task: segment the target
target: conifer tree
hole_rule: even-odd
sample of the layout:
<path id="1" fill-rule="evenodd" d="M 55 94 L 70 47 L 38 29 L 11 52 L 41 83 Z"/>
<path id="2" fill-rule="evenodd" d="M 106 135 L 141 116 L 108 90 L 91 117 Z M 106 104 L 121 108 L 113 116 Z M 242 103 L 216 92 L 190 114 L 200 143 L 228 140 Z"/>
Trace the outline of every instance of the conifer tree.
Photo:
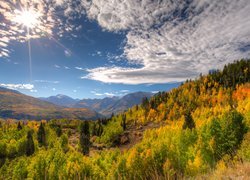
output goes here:
<path id="1" fill-rule="evenodd" d="M 103 132 L 103 128 L 101 122 L 102 121 L 98 121 L 97 135 L 97 136 L 101 136 Z"/>
<path id="2" fill-rule="evenodd" d="M 41 123 L 38 130 L 37 135 L 37 141 L 38 139 L 39 146 L 45 146 L 46 144 L 46 135 L 44 125 L 41 121 Z"/>
<path id="3" fill-rule="evenodd" d="M 126 130 L 126 114 L 122 114 L 122 120 L 121 125 L 124 131 Z"/>
<path id="4" fill-rule="evenodd" d="M 26 150 L 26 154 L 27 156 L 31 156 L 35 151 L 35 147 L 32 135 L 32 132 L 30 131 L 28 131 L 27 138 Z"/>
<path id="5" fill-rule="evenodd" d="M 96 136 L 97 134 L 97 125 L 94 121 L 92 128 L 92 136 Z"/>
<path id="6" fill-rule="evenodd" d="M 185 120 L 183 125 L 183 129 L 187 129 L 187 128 L 191 129 L 195 128 L 195 123 L 193 119 L 190 111 L 189 111 L 187 112 L 186 112 L 184 116 Z"/>
<path id="7" fill-rule="evenodd" d="M 85 121 L 81 123 L 80 128 L 80 145 L 81 151 L 84 155 L 88 155 L 89 154 L 90 138 L 89 123 L 88 121 Z"/>
<path id="8" fill-rule="evenodd" d="M 56 127 L 56 131 L 57 137 L 61 137 L 62 133 L 62 129 L 61 125 L 59 125 Z"/>
<path id="9" fill-rule="evenodd" d="M 22 127 L 20 122 L 19 120 L 17 128 L 18 130 L 22 130 Z"/>

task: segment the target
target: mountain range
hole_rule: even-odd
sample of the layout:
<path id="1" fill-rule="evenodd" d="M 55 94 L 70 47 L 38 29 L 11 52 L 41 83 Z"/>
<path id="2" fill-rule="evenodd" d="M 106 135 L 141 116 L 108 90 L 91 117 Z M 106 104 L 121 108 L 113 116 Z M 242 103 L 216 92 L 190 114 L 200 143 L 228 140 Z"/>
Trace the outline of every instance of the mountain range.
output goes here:
<path id="1" fill-rule="evenodd" d="M 145 97 L 149 98 L 153 96 L 153 93 L 139 92 L 128 94 L 122 97 L 108 97 L 101 99 L 74 99 L 68 96 L 60 94 L 55 96 L 51 96 L 47 98 L 35 98 L 21 93 L 15 90 L 0 87 L 0 118 L 27 119 L 34 119 L 38 120 L 47 119 L 45 120 L 65 118 L 70 119 L 95 119 L 109 116 L 113 113 L 120 113 L 137 104 L 140 104 L 143 98 Z"/>
<path id="2" fill-rule="evenodd" d="M 4 88 L 0 87 L 0 118 L 27 119 L 33 119 L 37 120 L 46 119 L 58 119 L 62 118 L 73 119 L 95 119 L 99 118 L 103 116 L 93 110 L 86 108 L 70 108 L 64 107 L 57 105 L 29 96 L 23 94 L 17 91 Z"/>
<path id="3" fill-rule="evenodd" d="M 143 98 L 145 97 L 149 98 L 153 96 L 155 94 L 148 92 L 134 92 L 136 93 L 131 93 L 126 95 L 122 97 L 112 96 L 114 97 L 106 97 L 102 99 L 81 99 L 83 100 L 75 99 L 71 98 L 71 97 L 59 94 L 55 96 L 51 96 L 47 98 L 40 98 L 41 100 L 49 102 L 57 105 L 66 107 L 71 108 L 87 108 L 95 111 L 105 116 L 109 116 L 113 113 L 120 113 L 137 104 L 140 104 Z"/>

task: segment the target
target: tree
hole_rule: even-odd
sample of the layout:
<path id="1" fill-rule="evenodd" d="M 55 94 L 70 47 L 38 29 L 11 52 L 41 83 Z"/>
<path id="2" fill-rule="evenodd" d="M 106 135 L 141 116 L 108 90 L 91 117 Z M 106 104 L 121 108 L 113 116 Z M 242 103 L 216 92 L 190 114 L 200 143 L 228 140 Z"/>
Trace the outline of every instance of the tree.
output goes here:
<path id="1" fill-rule="evenodd" d="M 18 125 L 17 127 L 18 131 L 22 130 L 22 127 L 20 122 L 19 120 Z"/>
<path id="2" fill-rule="evenodd" d="M 60 141 L 61 147 L 65 153 L 69 150 L 68 142 L 68 138 L 66 134 L 63 134 L 61 137 Z"/>
<path id="3" fill-rule="evenodd" d="M 1 142 L 0 140 L 0 169 L 5 162 L 5 160 L 7 156 L 7 146 L 5 142 Z"/>
<path id="4" fill-rule="evenodd" d="M 62 129 L 61 125 L 59 125 L 56 127 L 56 131 L 57 137 L 61 137 L 62 133 Z"/>
<path id="5" fill-rule="evenodd" d="M 149 106 L 149 101 L 147 97 L 144 97 L 142 100 L 142 105 L 141 105 L 144 110 L 148 110 Z"/>
<path id="6" fill-rule="evenodd" d="M 90 138 L 89 123 L 88 121 L 85 121 L 81 123 L 80 128 L 80 145 L 81 151 L 84 155 L 88 155 L 89 154 Z"/>
<path id="7" fill-rule="evenodd" d="M 189 111 L 187 112 L 186 112 L 184 116 L 185 120 L 183 125 L 183 129 L 187 129 L 187 128 L 191 129 L 195 128 L 195 123 L 193 119 L 190 111 Z"/>
<path id="8" fill-rule="evenodd" d="M 122 120 L 121 125 L 124 131 L 126 130 L 126 114 L 122 114 Z"/>
<path id="9" fill-rule="evenodd" d="M 46 144 L 46 135 L 44 125 L 41 121 L 41 123 L 38 130 L 37 135 L 37 141 L 38 139 L 39 146 L 45 146 Z"/>
<path id="10" fill-rule="evenodd" d="M 97 132 L 97 136 L 101 136 L 103 132 L 103 128 L 101 122 L 101 121 L 98 120 L 98 125 Z"/>
<path id="11" fill-rule="evenodd" d="M 94 121 L 92 128 L 92 136 L 96 136 L 97 134 L 97 125 Z"/>
<path id="12" fill-rule="evenodd" d="M 32 135 L 32 132 L 30 131 L 28 131 L 27 138 L 26 150 L 26 154 L 27 156 L 31 156 L 35 151 L 35 147 Z"/>

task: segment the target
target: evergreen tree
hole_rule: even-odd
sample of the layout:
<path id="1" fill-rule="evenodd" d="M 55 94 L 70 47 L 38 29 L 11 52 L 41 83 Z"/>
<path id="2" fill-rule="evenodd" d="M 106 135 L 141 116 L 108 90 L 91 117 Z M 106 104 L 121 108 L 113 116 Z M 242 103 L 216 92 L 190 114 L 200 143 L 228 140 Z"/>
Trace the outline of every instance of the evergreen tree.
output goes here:
<path id="1" fill-rule="evenodd" d="M 195 123 L 193 119 L 190 111 L 187 112 L 187 114 L 186 112 L 184 116 L 185 120 L 183 125 L 183 129 L 187 129 L 187 128 L 191 129 L 195 128 Z"/>
<path id="2" fill-rule="evenodd" d="M 32 135 L 32 132 L 30 131 L 28 131 L 27 138 L 26 150 L 26 154 L 27 156 L 31 156 L 35 151 L 35 147 Z"/>
<path id="3" fill-rule="evenodd" d="M 103 128 L 101 122 L 102 121 L 98 121 L 97 135 L 97 136 L 101 136 L 103 132 Z"/>
<path id="4" fill-rule="evenodd" d="M 20 122 L 19 120 L 17 128 L 18 130 L 22 130 L 22 127 Z"/>
<path id="5" fill-rule="evenodd" d="M 126 114 L 122 114 L 122 120 L 121 125 L 124 131 L 126 130 Z"/>
<path id="6" fill-rule="evenodd" d="M 80 143 L 81 151 L 84 155 L 88 155 L 89 154 L 90 140 L 89 122 L 87 121 L 85 121 L 81 123 L 80 128 Z"/>
<path id="7" fill-rule="evenodd" d="M 41 121 L 41 123 L 38 130 L 37 135 L 37 141 L 38 139 L 39 146 L 45 146 L 46 144 L 46 135 L 44 125 Z"/>
<path id="8" fill-rule="evenodd" d="M 61 125 L 59 125 L 56 127 L 56 131 L 57 137 L 61 137 L 62 133 L 62 129 Z"/>
<path id="9" fill-rule="evenodd" d="M 96 136 L 97 134 L 97 125 L 94 121 L 92 128 L 92 136 Z"/>
<path id="10" fill-rule="evenodd" d="M 142 100 L 142 105 L 141 105 L 144 110 L 148 110 L 149 106 L 149 101 L 147 97 L 144 97 Z"/>
<path id="11" fill-rule="evenodd" d="M 6 143 L 0 141 L 0 169 L 5 162 L 7 155 L 7 147 Z"/>

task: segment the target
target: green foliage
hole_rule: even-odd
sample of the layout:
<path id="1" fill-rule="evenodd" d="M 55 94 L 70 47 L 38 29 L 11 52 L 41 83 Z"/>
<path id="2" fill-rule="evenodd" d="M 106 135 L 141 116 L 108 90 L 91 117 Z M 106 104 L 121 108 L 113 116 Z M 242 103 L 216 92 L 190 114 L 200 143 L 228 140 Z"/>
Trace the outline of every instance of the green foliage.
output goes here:
<path id="1" fill-rule="evenodd" d="M 19 120 L 17 128 L 18 130 L 22 130 L 21 122 Z"/>
<path id="2" fill-rule="evenodd" d="M 62 134 L 62 126 L 60 125 L 58 125 L 55 130 L 56 130 L 57 137 L 60 137 Z"/>
<path id="3" fill-rule="evenodd" d="M 160 92 L 149 100 L 144 99 L 143 105 L 133 107 L 126 112 L 94 122 L 61 119 L 51 121 L 38 127 L 39 122 L 29 122 L 18 130 L 16 122 L 11 120 L 1 121 L 0 138 L 0 179 L 51 179 L 55 180 L 64 179 L 175 179 L 192 178 L 197 175 L 206 173 L 221 165 L 225 166 L 234 159 L 245 161 L 250 161 L 250 138 L 249 129 L 250 125 L 249 84 L 238 85 L 249 81 L 249 61 L 243 60 L 229 65 L 222 71 L 213 71 L 207 76 L 202 76 L 194 81 L 188 81 L 170 92 Z M 119 142 L 124 133 L 136 134 L 136 129 L 142 132 L 144 130 L 142 141 L 127 150 L 122 145 L 122 152 L 119 148 Z M 106 145 L 103 150 L 94 149 L 90 156 L 86 156 L 97 145 Z M 39 148 L 38 145 L 45 141 L 48 148 Z M 77 138 L 80 134 L 80 153 L 77 144 Z M 64 133 L 56 130 L 59 127 L 69 133 Z M 92 137 L 93 147 L 90 147 L 90 139 L 91 135 L 96 137 Z M 117 149 L 108 147 L 117 145 Z M 42 140 L 44 134 L 46 141 Z M 78 132 L 76 127 L 80 127 Z"/>
<path id="4" fill-rule="evenodd" d="M 126 114 L 122 114 L 122 118 L 121 125 L 123 129 L 124 132 L 126 129 Z"/>
<path id="5" fill-rule="evenodd" d="M 100 140 L 100 143 L 103 143 L 107 145 L 108 146 L 112 146 L 117 145 L 119 140 L 119 136 L 123 133 L 123 130 L 120 124 L 121 120 L 121 118 L 120 116 L 117 120 L 111 121 L 105 126 L 104 127 L 103 133 L 102 134 L 99 140 Z"/>
<path id="6" fill-rule="evenodd" d="M 183 125 L 183 129 L 187 129 L 187 128 L 191 129 L 195 128 L 195 123 L 192 117 L 191 112 L 187 112 L 186 114 L 185 112 L 184 119 L 185 120 Z"/>
<path id="7" fill-rule="evenodd" d="M 83 121 L 85 122 L 81 123 L 80 128 L 80 143 L 81 151 L 84 155 L 88 155 L 89 154 L 90 138 L 89 122 L 87 121 Z"/>
<path id="8" fill-rule="evenodd" d="M 244 135 L 247 131 L 246 127 L 243 121 L 243 116 L 239 113 L 235 111 L 231 111 L 233 112 L 227 113 L 221 118 L 223 119 L 213 119 L 210 129 L 211 129 L 211 134 L 214 139 L 214 150 L 215 150 L 214 154 L 216 159 L 218 160 L 220 159 L 226 154 L 234 155 L 235 154 L 243 139 Z"/>
<path id="9" fill-rule="evenodd" d="M 33 139 L 32 132 L 30 131 L 28 131 L 27 136 L 26 152 L 27 157 L 28 156 L 31 156 L 35 151 L 35 147 Z"/>
<path id="10" fill-rule="evenodd" d="M 6 151 L 7 147 L 7 146 L 5 142 L 1 142 L 0 140 L 0 167 L 1 169 L 2 165 L 4 165 L 6 157 L 7 157 L 7 149 Z"/>
<path id="11" fill-rule="evenodd" d="M 62 148 L 65 153 L 68 152 L 69 148 L 69 144 L 67 135 L 65 134 L 63 134 L 60 139 L 61 148 Z"/>
<path id="12" fill-rule="evenodd" d="M 41 146 L 46 146 L 46 136 L 45 127 L 43 126 L 45 126 L 41 121 L 37 134 L 37 139 L 40 147 Z"/>

